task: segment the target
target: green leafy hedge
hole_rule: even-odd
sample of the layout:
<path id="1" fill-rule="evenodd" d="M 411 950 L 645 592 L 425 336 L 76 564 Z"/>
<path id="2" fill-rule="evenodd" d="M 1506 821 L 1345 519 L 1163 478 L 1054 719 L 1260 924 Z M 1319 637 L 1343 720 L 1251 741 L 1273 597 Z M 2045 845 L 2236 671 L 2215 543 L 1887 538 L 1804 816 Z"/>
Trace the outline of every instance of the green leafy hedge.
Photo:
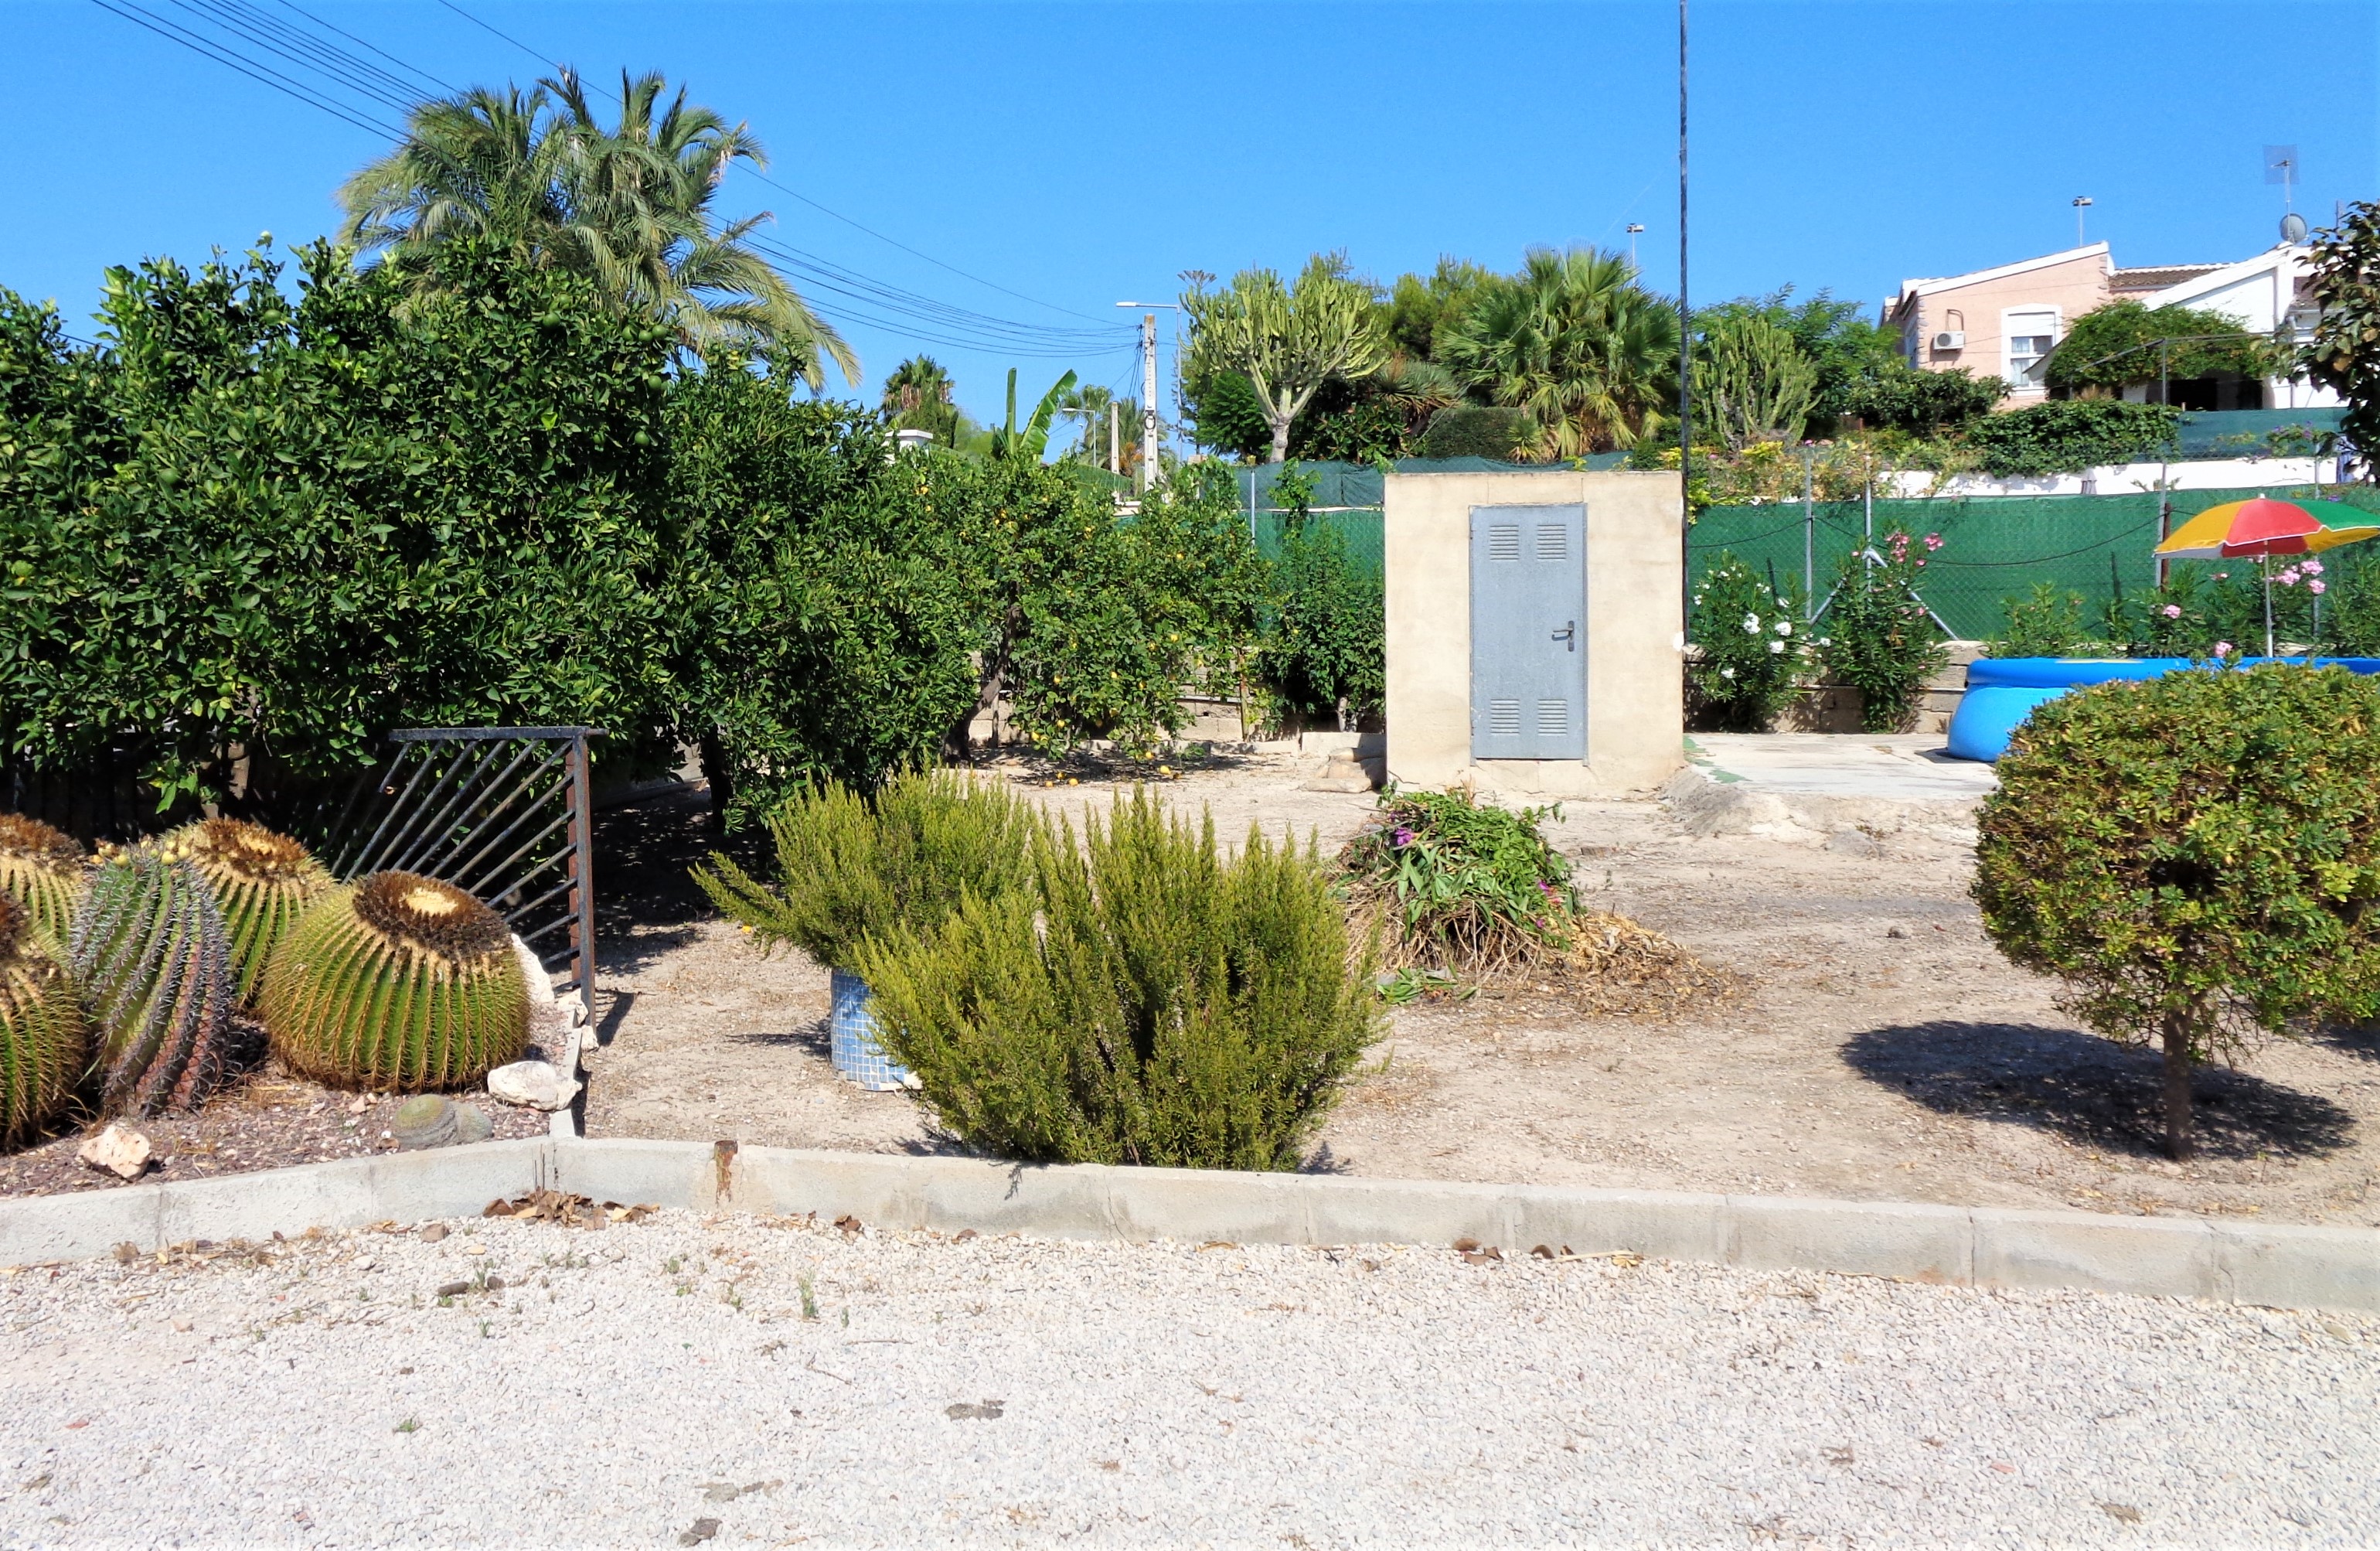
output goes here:
<path id="1" fill-rule="evenodd" d="M 1982 471 L 1996 478 L 2042 477 L 2130 462 L 2171 444 L 2180 424 L 2180 411 L 2169 407 L 2107 399 L 2051 400 L 1978 420 L 1968 427 L 1968 440 L 1980 455 Z"/>

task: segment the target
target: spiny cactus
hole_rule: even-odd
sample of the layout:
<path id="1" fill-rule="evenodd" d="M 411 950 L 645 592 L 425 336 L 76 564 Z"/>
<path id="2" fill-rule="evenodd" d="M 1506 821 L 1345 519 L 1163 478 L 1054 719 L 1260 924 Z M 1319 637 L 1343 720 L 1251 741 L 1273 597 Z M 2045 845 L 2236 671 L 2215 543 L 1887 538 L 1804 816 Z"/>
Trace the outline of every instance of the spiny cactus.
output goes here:
<path id="1" fill-rule="evenodd" d="M 18 900 L 0 894 L 0 1143 L 13 1146 L 30 1137 L 62 1110 L 84 1070 L 88 1054 L 86 1025 L 77 988 L 61 961 L 63 949 Z"/>
<path id="2" fill-rule="evenodd" d="M 299 919 L 268 965 L 260 1006 L 274 1050 L 294 1071 L 338 1085 L 413 1091 L 457 1086 L 481 1080 L 491 1069 L 516 1060 L 526 1044 L 528 1010 L 526 981 L 502 918 L 469 895 L 447 884 L 408 873 L 385 871 L 325 895 Z"/>
<path id="3" fill-rule="evenodd" d="M 17 813 L 0 813 L 0 889 L 27 907 L 34 922 L 63 944 L 71 933 L 74 913 L 86 883 L 86 859 L 82 847 L 73 838 L 43 823 Z"/>
<path id="4" fill-rule="evenodd" d="M 153 844 L 103 850 L 75 922 L 70 959 L 96 1028 L 101 1113 L 151 1115 L 164 1106 L 192 1107 L 217 1084 L 229 1068 L 235 985 L 224 918 L 203 879 L 188 861 L 167 860 Z"/>
<path id="5" fill-rule="evenodd" d="M 161 854 L 170 861 L 188 860 L 205 879 L 225 921 L 239 1001 L 245 1006 L 256 1000 L 269 954 L 310 903 L 333 886 L 332 875 L 297 841 L 259 825 L 236 819 L 217 818 L 196 822 L 169 834 L 159 844 Z"/>

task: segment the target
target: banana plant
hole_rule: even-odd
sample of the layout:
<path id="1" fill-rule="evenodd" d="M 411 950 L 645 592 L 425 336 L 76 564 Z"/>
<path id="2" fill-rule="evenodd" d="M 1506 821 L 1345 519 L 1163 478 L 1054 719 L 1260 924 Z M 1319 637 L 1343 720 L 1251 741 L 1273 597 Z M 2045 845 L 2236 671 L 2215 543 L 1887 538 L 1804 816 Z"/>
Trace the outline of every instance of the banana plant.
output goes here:
<path id="1" fill-rule="evenodd" d="M 1062 399 L 1076 387 L 1076 372 L 1068 370 L 1041 397 L 1021 433 L 1016 424 L 1016 369 L 1008 372 L 1005 424 L 993 434 L 992 454 L 995 459 L 1038 462 L 1045 457 L 1053 422 Z"/>

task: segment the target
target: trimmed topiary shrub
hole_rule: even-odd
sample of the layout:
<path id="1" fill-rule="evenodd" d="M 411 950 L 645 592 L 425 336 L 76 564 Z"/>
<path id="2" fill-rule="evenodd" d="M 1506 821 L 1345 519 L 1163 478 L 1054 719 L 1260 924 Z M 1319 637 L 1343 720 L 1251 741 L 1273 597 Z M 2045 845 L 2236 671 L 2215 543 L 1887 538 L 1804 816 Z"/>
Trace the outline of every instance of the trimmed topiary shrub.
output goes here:
<path id="1" fill-rule="evenodd" d="M 59 945 L 16 899 L 0 895 L 0 1144 L 13 1146 L 28 1139 L 63 1110 L 84 1071 L 88 1056 L 86 1025 L 77 988 L 62 963 Z"/>
<path id="2" fill-rule="evenodd" d="M 225 922 L 205 882 L 187 861 L 169 861 L 153 843 L 103 852 L 77 915 L 69 957 L 96 1029 L 100 1113 L 152 1116 L 164 1106 L 195 1107 L 229 1070 L 235 985 Z"/>
<path id="3" fill-rule="evenodd" d="M 1294 1169 L 1378 1029 L 1369 943 L 1351 938 L 1343 907 L 1316 850 L 1251 836 L 1235 856 L 1218 851 L 1211 820 L 1193 830 L 1144 791 L 1119 800 L 1106 824 L 1088 820 L 1080 845 L 1070 825 L 1034 824 L 1030 887 L 989 899 L 968 894 L 941 931 L 906 930 L 862 941 L 858 967 L 873 989 L 883 1044 L 920 1080 L 922 1098 L 941 1126 L 987 1152 L 1025 1160 L 1250 1169 Z"/>
<path id="4" fill-rule="evenodd" d="M 334 1085 L 406 1091 L 455 1087 L 480 1081 L 492 1069 L 517 1060 L 527 1042 L 528 1003 L 524 972 L 503 919 L 469 895 L 443 882 L 404 872 L 382 872 L 326 895 L 301 916 L 269 960 L 260 1005 L 273 1050 L 292 1070 Z"/>
<path id="5" fill-rule="evenodd" d="M 309 904 L 334 885 L 330 873 L 297 841 L 261 826 L 236 819 L 215 818 L 183 826 L 160 841 L 161 851 L 171 860 L 188 860 L 211 888 L 225 919 L 239 1001 L 250 1005 L 260 991 L 265 965 L 271 952 Z"/>
<path id="6" fill-rule="evenodd" d="M 2000 786 L 1981 812 L 1974 894 L 1992 938 L 2015 963 L 2065 979 L 2064 1007 L 2109 1039 L 2162 1045 L 2167 1148 L 2178 1159 L 2192 1153 L 2192 1069 L 2260 1032 L 2282 1033 L 2301 1020 L 2368 1020 L 2380 1006 L 2380 682 L 2344 670 L 2274 665 L 2248 670 L 2202 669 L 2079 690 L 2035 709 L 1998 766 Z"/>
<path id="7" fill-rule="evenodd" d="M 797 946 L 828 968 L 856 973 L 860 942 L 900 928 L 931 932 L 953 914 L 966 893 L 990 898 L 1025 885 L 1033 820 L 1029 810 L 1007 787 L 935 769 L 897 773 L 870 800 L 832 780 L 808 787 L 783 804 L 770 821 L 781 873 L 776 886 L 757 881 L 723 854 L 713 853 L 711 867 L 694 869 L 694 878 L 722 912 L 751 933 L 765 950 L 783 944 Z"/>
<path id="8" fill-rule="evenodd" d="M 29 909 L 32 921 L 62 943 L 69 937 L 76 910 L 88 882 L 86 855 L 79 841 L 46 824 L 17 813 L 0 813 L 0 889 Z"/>

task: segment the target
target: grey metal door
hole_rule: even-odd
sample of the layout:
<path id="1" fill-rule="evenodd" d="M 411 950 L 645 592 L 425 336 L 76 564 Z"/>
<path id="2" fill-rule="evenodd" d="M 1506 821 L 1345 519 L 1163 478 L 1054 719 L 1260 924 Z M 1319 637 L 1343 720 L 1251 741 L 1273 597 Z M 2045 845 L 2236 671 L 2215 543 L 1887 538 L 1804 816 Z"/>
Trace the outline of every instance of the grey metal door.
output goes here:
<path id="1" fill-rule="evenodd" d="M 1472 754 L 1476 759 L 1584 759 L 1586 747 L 1584 506 L 1475 507 L 1471 511 L 1470 583 Z"/>

